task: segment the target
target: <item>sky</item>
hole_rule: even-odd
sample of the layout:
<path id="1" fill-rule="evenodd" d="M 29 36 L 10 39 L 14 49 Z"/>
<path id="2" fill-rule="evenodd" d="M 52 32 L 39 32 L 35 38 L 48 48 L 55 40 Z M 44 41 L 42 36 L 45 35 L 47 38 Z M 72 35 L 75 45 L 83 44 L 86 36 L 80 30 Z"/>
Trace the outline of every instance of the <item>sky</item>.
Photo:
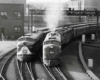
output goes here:
<path id="1" fill-rule="evenodd" d="M 53 2 L 58 3 L 56 2 L 61 2 L 61 3 L 69 1 L 70 0 L 26 0 L 26 3 L 29 3 L 34 2 L 32 3 L 37 2 Z"/>

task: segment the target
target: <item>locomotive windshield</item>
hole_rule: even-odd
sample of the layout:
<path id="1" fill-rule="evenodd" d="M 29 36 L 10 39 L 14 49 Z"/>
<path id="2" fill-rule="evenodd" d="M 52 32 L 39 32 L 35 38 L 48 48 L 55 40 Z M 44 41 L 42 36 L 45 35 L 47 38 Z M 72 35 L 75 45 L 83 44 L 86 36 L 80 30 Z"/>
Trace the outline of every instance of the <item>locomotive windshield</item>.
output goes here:
<path id="1" fill-rule="evenodd" d="M 43 43 L 45 44 L 43 45 L 49 44 L 60 45 L 60 42 L 58 41 L 47 41 Z"/>
<path id="2" fill-rule="evenodd" d="M 19 38 L 18 41 L 26 41 L 33 42 L 33 39 L 31 38 Z"/>
<path id="3" fill-rule="evenodd" d="M 18 41 L 24 41 L 26 39 L 24 38 L 19 38 Z"/>

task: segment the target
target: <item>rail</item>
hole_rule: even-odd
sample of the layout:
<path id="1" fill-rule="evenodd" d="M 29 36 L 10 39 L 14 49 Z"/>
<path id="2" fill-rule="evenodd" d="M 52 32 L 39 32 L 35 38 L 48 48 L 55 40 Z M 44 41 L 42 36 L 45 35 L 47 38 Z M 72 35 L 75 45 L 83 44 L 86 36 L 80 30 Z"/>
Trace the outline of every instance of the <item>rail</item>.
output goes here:
<path id="1" fill-rule="evenodd" d="M 83 66 L 86 71 L 86 73 L 90 76 L 92 80 L 100 80 L 88 67 L 83 57 L 82 52 L 82 43 L 80 41 L 79 46 L 79 57 L 81 62 Z"/>
<path id="2" fill-rule="evenodd" d="M 29 62 L 26 62 L 26 65 L 31 76 L 32 80 L 36 80 L 35 79 L 33 75 L 31 62 L 27 63 Z"/>
<path id="3" fill-rule="evenodd" d="M 53 66 L 54 67 L 46 66 L 44 63 L 43 65 L 53 80 L 62 80 L 63 79 L 63 80 L 69 80 L 65 76 L 61 70 L 58 66 Z M 41 61 L 42 61 L 41 56 L 39 56 Z M 59 79 L 62 78 L 62 79 Z M 58 75 L 60 75 L 58 76 Z M 61 77 L 59 78 L 59 77 Z M 42 62 L 43 63 L 43 62 Z M 58 78 L 57 78 L 58 77 Z"/>
<path id="4" fill-rule="evenodd" d="M 29 73 L 29 75 L 31 79 L 31 80 L 35 80 L 34 76 L 33 75 L 32 69 L 31 62 L 27 63 L 29 62 L 22 62 L 16 59 L 18 69 L 21 80 L 25 80 L 24 79 L 26 75 L 25 72 L 23 75 L 23 70 L 22 72 L 23 68 L 27 68 L 28 69 L 24 71 L 29 71 L 26 73 Z"/>
<path id="5" fill-rule="evenodd" d="M 25 80 L 24 79 L 22 75 L 22 63 L 19 63 L 18 59 L 16 57 L 16 61 L 18 70 L 21 80 Z"/>
<path id="6" fill-rule="evenodd" d="M 16 50 L 12 50 L 2 56 L 0 56 L 0 60 L 4 62 L 3 63 L 0 69 L 0 76 L 3 80 L 7 80 L 4 78 L 4 73 L 3 75 L 5 68 L 6 67 L 8 66 L 6 66 L 8 62 L 9 62 L 13 55 L 15 55 Z M 9 53 L 10 53 L 10 54 L 9 55 Z"/>
<path id="7" fill-rule="evenodd" d="M 54 77 L 54 80 L 67 80 L 67 79 L 63 73 L 60 69 L 60 68 L 55 66 L 53 67 L 46 66 L 48 71 L 52 74 L 52 77 Z"/>

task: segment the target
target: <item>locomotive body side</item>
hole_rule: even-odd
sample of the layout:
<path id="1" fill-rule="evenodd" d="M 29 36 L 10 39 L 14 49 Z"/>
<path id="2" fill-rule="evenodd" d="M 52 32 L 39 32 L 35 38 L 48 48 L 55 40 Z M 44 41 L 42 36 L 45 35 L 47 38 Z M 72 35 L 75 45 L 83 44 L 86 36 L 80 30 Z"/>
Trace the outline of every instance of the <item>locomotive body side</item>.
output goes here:
<path id="1" fill-rule="evenodd" d="M 70 38 L 71 40 L 73 36 L 73 32 L 71 28 L 66 28 L 68 29 L 64 28 L 64 30 L 60 30 L 63 32 L 60 32 L 61 34 L 62 39 L 61 37 L 62 43 L 62 47 L 65 43 L 65 46 L 70 40 Z"/>
<path id="2" fill-rule="evenodd" d="M 91 33 L 97 31 L 98 29 L 98 27 L 96 23 L 91 23 L 87 24 L 89 25 L 89 30 Z"/>
<path id="3" fill-rule="evenodd" d="M 98 28 L 96 23 L 90 23 L 86 24 L 81 24 L 69 26 L 73 29 L 74 35 L 74 37 L 81 36 L 79 35 L 90 33 L 95 33 L 93 32 L 97 31 Z"/>

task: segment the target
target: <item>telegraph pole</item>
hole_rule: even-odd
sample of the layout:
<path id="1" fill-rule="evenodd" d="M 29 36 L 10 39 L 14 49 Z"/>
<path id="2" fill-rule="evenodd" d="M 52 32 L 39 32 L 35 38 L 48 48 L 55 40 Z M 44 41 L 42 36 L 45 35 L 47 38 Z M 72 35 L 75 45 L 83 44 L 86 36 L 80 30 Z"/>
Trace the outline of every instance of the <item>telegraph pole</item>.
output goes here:
<path id="1" fill-rule="evenodd" d="M 33 24 L 33 10 L 29 10 L 31 11 L 31 34 L 32 32 L 33 28 L 32 30 Z"/>
<path id="2" fill-rule="evenodd" d="M 29 13 L 30 15 L 29 8 L 29 3 L 28 5 L 28 32 L 30 30 L 29 25 L 30 21 L 29 23 Z"/>
<path id="3" fill-rule="evenodd" d="M 99 12 L 100 11 L 96 10 L 97 16 L 97 26 L 99 31 L 98 32 L 98 36 L 97 34 L 98 38 L 99 40 L 100 38 L 100 32 L 99 28 L 100 30 L 99 25 Z"/>
<path id="4" fill-rule="evenodd" d="M 80 0 L 78 3 L 78 5 L 80 12 L 81 13 L 81 6 L 82 4 Z M 81 22 L 81 14 L 79 16 L 79 22 Z"/>

